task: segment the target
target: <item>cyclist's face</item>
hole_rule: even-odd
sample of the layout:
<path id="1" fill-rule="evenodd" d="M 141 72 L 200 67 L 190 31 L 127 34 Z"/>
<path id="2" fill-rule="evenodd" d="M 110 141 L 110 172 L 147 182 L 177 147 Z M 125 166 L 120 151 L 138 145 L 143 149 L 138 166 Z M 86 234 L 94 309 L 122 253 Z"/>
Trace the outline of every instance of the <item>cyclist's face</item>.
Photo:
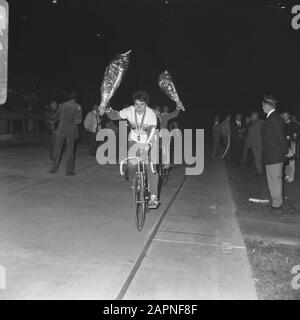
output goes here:
<path id="1" fill-rule="evenodd" d="M 145 111 L 147 105 L 145 101 L 135 100 L 134 104 L 135 106 L 135 110 L 136 108 L 137 113 L 141 114 L 142 113 Z"/>

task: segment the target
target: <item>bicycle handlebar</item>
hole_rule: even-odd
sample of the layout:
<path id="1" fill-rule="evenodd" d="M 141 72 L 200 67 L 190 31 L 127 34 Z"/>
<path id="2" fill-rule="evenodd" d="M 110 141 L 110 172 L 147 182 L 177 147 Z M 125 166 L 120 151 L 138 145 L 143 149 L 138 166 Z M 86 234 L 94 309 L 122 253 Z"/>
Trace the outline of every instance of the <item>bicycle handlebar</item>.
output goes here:
<path id="1" fill-rule="evenodd" d="M 126 173 L 123 171 L 123 167 L 124 163 L 125 162 L 131 159 L 137 159 L 138 162 L 142 161 L 141 158 L 141 157 L 136 156 L 134 157 L 128 157 L 122 160 L 120 164 L 120 174 L 123 175 Z M 150 161 L 150 163 L 151 171 L 154 173 L 158 172 L 154 169 L 154 165 L 152 161 Z"/>

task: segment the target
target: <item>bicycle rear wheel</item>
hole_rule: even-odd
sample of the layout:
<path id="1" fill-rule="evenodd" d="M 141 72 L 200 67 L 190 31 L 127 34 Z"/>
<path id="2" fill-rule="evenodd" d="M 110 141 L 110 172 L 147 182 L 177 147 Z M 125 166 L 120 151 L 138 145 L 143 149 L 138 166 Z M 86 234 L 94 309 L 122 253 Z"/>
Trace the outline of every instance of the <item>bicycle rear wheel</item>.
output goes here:
<path id="1" fill-rule="evenodd" d="M 142 173 L 136 173 L 134 180 L 134 184 L 133 193 L 135 210 L 134 211 L 134 218 L 136 226 L 139 232 L 143 229 L 143 228 L 145 220 L 146 208 L 147 208 L 145 196 L 145 184 L 144 179 Z"/>

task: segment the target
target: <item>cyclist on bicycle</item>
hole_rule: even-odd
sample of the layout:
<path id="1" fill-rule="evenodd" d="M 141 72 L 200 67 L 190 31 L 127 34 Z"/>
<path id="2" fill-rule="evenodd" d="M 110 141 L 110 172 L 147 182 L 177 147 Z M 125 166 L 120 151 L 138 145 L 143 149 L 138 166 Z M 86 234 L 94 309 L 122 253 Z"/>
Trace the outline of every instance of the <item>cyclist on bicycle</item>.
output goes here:
<path id="1" fill-rule="evenodd" d="M 111 108 L 105 111 L 108 117 L 112 120 L 126 120 L 130 123 L 131 130 L 128 137 L 128 150 L 135 144 L 139 143 L 140 156 L 144 157 L 148 156 L 151 145 L 152 138 L 154 137 L 157 121 L 155 113 L 148 105 L 150 101 L 149 95 L 145 92 L 141 91 L 136 91 L 132 97 L 134 105 L 130 106 L 119 111 L 114 110 Z M 149 164 L 147 167 L 147 172 L 149 179 L 151 197 L 149 203 L 149 208 L 157 208 L 159 204 L 158 199 L 158 173 L 153 173 Z M 134 177 L 136 170 L 136 164 L 132 164 L 130 160 L 128 163 L 128 174 L 131 179 Z"/>

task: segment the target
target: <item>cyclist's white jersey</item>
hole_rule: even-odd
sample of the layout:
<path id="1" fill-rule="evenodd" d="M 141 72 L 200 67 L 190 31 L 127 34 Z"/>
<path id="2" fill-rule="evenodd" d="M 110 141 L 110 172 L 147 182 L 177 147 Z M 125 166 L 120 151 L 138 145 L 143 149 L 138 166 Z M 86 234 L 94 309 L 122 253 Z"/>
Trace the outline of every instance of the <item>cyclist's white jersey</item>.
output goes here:
<path id="1" fill-rule="evenodd" d="M 135 106 L 129 106 L 129 107 L 122 109 L 119 113 L 120 118 L 125 119 L 130 123 L 131 129 L 129 136 L 129 140 L 142 143 L 146 143 L 148 139 L 148 134 L 147 130 L 150 126 L 156 128 L 157 124 L 157 118 L 155 113 L 150 107 L 146 106 L 145 113 L 139 115 L 135 110 Z"/>

